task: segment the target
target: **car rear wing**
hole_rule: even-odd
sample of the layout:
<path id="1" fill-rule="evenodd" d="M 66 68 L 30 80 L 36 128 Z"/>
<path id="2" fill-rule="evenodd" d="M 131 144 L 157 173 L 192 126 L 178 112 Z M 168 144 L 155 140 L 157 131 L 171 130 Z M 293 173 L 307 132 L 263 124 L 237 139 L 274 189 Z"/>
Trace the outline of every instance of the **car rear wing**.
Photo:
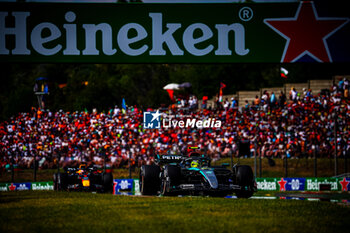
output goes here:
<path id="1" fill-rule="evenodd" d="M 66 172 L 70 173 L 74 173 L 80 170 L 82 169 L 81 168 L 73 167 L 66 167 L 64 168 Z M 97 169 L 99 168 L 92 166 L 88 166 L 90 167 L 86 167 L 83 169 L 81 170 L 91 171 L 99 170 Z"/>
<path id="2" fill-rule="evenodd" d="M 80 169 L 73 167 L 65 167 L 64 170 L 68 173 L 74 173 Z"/>
<path id="3" fill-rule="evenodd" d="M 184 160 L 184 157 L 181 155 L 157 155 L 156 159 L 156 163 L 161 164 L 162 164 L 179 163 Z"/>

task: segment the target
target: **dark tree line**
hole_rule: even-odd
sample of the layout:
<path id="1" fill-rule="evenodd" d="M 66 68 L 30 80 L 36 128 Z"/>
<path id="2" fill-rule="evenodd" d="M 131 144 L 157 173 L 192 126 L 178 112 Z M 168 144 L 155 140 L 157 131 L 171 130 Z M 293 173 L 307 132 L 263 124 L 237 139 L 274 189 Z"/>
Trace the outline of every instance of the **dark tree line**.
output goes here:
<path id="1" fill-rule="evenodd" d="M 0 67 L 0 117 L 2 121 L 21 112 L 29 112 L 30 108 L 38 105 L 33 89 L 37 77 L 46 77 L 50 93 L 46 98 L 46 108 L 55 111 L 62 109 L 66 111 L 82 111 L 96 108 L 100 111 L 107 111 L 117 105 L 121 106 L 122 98 L 125 98 L 127 105 L 136 105 L 141 108 L 156 107 L 172 103 L 163 87 L 169 83 L 178 83 L 189 82 L 193 85 L 188 91 L 200 98 L 206 94 L 210 98 L 219 92 L 220 82 L 226 83 L 224 94 L 232 94 L 239 90 L 255 90 L 262 87 L 282 86 L 286 80 L 280 77 L 280 69 L 281 65 L 289 71 L 287 82 L 305 82 L 310 79 L 330 79 L 334 75 L 349 74 L 347 64 L 216 64 L 6 64 L 2 63 Z"/>

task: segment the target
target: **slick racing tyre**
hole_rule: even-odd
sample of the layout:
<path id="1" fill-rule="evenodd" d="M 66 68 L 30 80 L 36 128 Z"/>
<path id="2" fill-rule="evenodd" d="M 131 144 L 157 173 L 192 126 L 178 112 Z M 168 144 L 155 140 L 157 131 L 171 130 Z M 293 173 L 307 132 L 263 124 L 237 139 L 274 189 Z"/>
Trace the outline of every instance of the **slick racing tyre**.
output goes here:
<path id="1" fill-rule="evenodd" d="M 54 176 L 54 190 L 59 191 L 68 189 L 67 188 L 67 174 L 63 173 L 55 173 Z"/>
<path id="2" fill-rule="evenodd" d="M 254 192 L 253 190 L 254 184 L 254 175 L 252 170 L 250 166 L 245 165 L 241 165 L 237 167 L 236 168 L 236 175 L 237 183 L 241 188 L 241 190 L 237 191 L 236 192 L 237 197 L 240 198 L 248 198 L 252 196 Z"/>
<path id="3" fill-rule="evenodd" d="M 177 166 L 168 165 L 164 167 L 164 169 L 162 178 L 161 193 L 161 194 L 165 196 L 167 195 L 171 195 L 171 187 L 174 186 L 178 185 L 180 183 L 181 175 L 181 168 Z"/>
<path id="4" fill-rule="evenodd" d="M 160 177 L 159 179 L 160 171 L 160 167 L 156 165 L 143 165 L 140 170 L 140 191 L 142 195 L 156 195 L 160 188 Z"/>
<path id="5" fill-rule="evenodd" d="M 113 177 L 112 173 L 103 173 L 102 175 L 102 179 L 103 191 L 106 192 L 112 192 L 113 190 Z"/>

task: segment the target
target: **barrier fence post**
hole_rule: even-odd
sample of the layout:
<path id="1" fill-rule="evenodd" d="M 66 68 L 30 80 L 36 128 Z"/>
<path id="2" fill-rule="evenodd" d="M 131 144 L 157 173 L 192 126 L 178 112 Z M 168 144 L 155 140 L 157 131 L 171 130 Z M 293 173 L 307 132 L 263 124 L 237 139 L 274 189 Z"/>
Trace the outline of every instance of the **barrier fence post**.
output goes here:
<path id="1" fill-rule="evenodd" d="M 59 174 L 60 170 L 59 163 L 60 159 L 61 155 L 60 157 L 60 152 L 58 152 L 57 155 L 57 174 Z"/>
<path id="2" fill-rule="evenodd" d="M 11 181 L 13 184 L 14 180 L 14 166 L 12 161 L 11 163 Z"/>
<path id="3" fill-rule="evenodd" d="M 286 153 L 285 160 L 285 173 L 284 177 L 288 177 L 288 160 L 287 155 Z"/>
<path id="4" fill-rule="evenodd" d="M 33 166 L 34 172 L 34 176 L 33 179 L 34 177 L 34 182 L 36 182 L 37 171 L 36 162 L 36 155 L 34 152 L 34 161 Z"/>
<path id="5" fill-rule="evenodd" d="M 257 148 L 257 145 L 255 139 L 254 141 L 254 176 L 257 177 L 257 150 L 256 152 Z"/>
<path id="6" fill-rule="evenodd" d="M 129 163 L 128 161 L 129 165 L 129 179 L 133 178 L 132 177 L 132 173 L 131 166 L 132 166 L 131 159 L 131 154 L 129 150 Z"/>
<path id="7" fill-rule="evenodd" d="M 287 149 L 288 144 L 288 140 L 287 135 L 291 135 L 288 128 L 288 120 L 290 116 L 289 115 L 289 111 L 287 111 L 286 126 L 286 130 L 287 130 L 285 134 L 286 137 L 284 139 L 284 143 L 286 150 L 284 161 L 285 170 L 285 174 L 284 177 L 288 177 L 288 160 L 287 162 L 288 154 L 289 154 Z"/>
<path id="8" fill-rule="evenodd" d="M 103 164 L 104 168 L 104 173 L 106 173 L 106 156 L 107 158 L 106 153 L 103 149 L 104 161 L 104 166 Z"/>
<path id="9" fill-rule="evenodd" d="M 335 147 L 334 152 L 334 157 L 335 163 L 334 168 L 335 176 L 339 175 L 338 174 L 338 169 L 337 152 L 337 115 L 338 114 L 334 113 L 334 149 Z"/>
<path id="10" fill-rule="evenodd" d="M 230 167 L 233 172 L 233 156 L 232 149 L 229 150 L 230 162 Z"/>
<path id="11" fill-rule="evenodd" d="M 317 157 L 316 148 L 315 146 L 314 153 L 314 177 L 317 177 Z"/>
<path id="12" fill-rule="evenodd" d="M 262 165 L 261 162 L 262 164 L 261 158 L 261 154 L 260 152 L 259 159 L 259 176 L 261 179 L 262 175 Z"/>
<path id="13" fill-rule="evenodd" d="M 347 174 L 348 172 L 347 159 L 348 153 L 346 153 L 344 157 L 344 163 L 345 161 L 344 168 L 345 172 L 343 173 Z"/>

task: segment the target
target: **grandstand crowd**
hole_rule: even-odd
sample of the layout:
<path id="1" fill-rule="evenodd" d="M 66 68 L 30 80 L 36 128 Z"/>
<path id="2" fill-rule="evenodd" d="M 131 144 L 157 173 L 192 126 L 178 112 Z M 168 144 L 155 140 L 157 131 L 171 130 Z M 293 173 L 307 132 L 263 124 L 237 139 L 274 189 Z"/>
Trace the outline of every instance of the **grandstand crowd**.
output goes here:
<path id="1" fill-rule="evenodd" d="M 22 113 L 0 124 L 0 163 L 2 170 L 11 163 L 23 168 L 31 168 L 35 157 L 40 168 L 54 168 L 59 160 L 60 166 L 73 165 L 82 161 L 102 165 L 106 156 L 108 164 L 113 167 L 122 167 L 130 164 L 139 165 L 152 162 L 154 154 L 186 154 L 189 146 L 197 146 L 214 159 L 231 155 L 249 157 L 255 155 L 263 157 L 288 158 L 311 157 L 316 155 L 320 157 L 334 157 L 335 149 L 339 158 L 350 154 L 350 105 L 348 80 L 344 79 L 326 91 L 312 94 L 312 90 L 304 90 L 299 94 L 294 88 L 288 93 L 265 93 L 240 109 L 235 99 L 217 102 L 215 107 L 206 109 L 206 99 L 199 103 L 195 97 L 191 97 L 189 101 L 182 99 L 176 104 L 163 111 L 166 114 L 175 115 L 179 118 L 194 118 L 204 120 L 210 118 L 221 120 L 222 124 L 220 128 L 179 128 L 143 129 L 143 111 L 135 106 L 124 109 L 117 106 L 106 113 L 94 112 L 65 112 L 61 110 L 56 112 L 32 108 L 31 112 Z M 243 145 L 248 145 L 249 150 L 242 154 L 239 149 Z M 198 103 L 205 108 L 197 109 Z"/>

